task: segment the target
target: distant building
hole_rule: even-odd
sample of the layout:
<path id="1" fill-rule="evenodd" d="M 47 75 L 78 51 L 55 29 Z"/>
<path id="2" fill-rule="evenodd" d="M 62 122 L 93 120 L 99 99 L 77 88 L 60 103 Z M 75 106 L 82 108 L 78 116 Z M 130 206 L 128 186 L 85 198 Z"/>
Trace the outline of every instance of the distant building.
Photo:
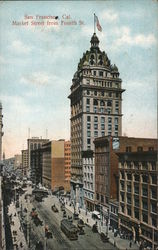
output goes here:
<path id="1" fill-rule="evenodd" d="M 28 150 L 23 150 L 21 151 L 22 153 L 22 172 L 23 176 L 27 176 L 28 172 Z"/>
<path id="2" fill-rule="evenodd" d="M 65 141 L 64 144 L 64 157 L 65 173 L 65 189 L 68 191 L 70 191 L 70 186 L 71 170 L 70 172 L 71 168 L 70 170 L 71 166 L 71 142 L 69 141 Z"/>
<path id="3" fill-rule="evenodd" d="M 21 155 L 17 154 L 14 156 L 15 161 L 14 162 L 14 169 L 21 169 L 22 167 L 22 155 L 20 154 Z"/>
<path id="4" fill-rule="evenodd" d="M 119 178 L 118 161 L 118 157 L 116 153 L 121 152 L 133 152 L 137 151 L 139 152 L 146 151 L 150 150 L 151 151 L 157 148 L 157 139 L 144 138 L 124 137 L 123 136 L 115 138 L 116 137 L 110 137 L 106 136 L 104 137 L 96 138 L 94 142 L 95 146 L 95 208 L 100 211 L 100 205 L 104 206 L 104 216 L 103 216 L 105 220 L 109 220 L 109 203 L 110 199 L 119 201 Z"/>
<path id="5" fill-rule="evenodd" d="M 56 141 L 54 140 L 52 141 L 47 143 L 42 146 L 43 157 L 42 164 L 42 183 L 47 187 L 53 190 L 55 190 L 59 188 L 60 187 L 64 187 L 65 190 L 69 190 L 68 179 L 66 181 L 65 176 L 65 152 L 67 151 L 69 152 L 68 155 L 70 155 L 68 143 L 68 145 L 64 140 L 60 140 Z M 68 148 L 67 149 L 67 150 L 64 149 Z"/>
<path id="6" fill-rule="evenodd" d="M 71 91 L 69 98 L 71 101 L 71 196 L 78 208 L 84 206 L 84 194 L 88 191 L 84 191 L 83 169 L 84 169 L 83 165 L 86 160 L 82 158 L 82 151 L 91 150 L 95 151 L 93 142 L 95 138 L 106 135 L 121 136 L 122 132 L 122 93 L 125 91 L 122 88 L 122 81 L 119 76 L 119 72 L 116 65 L 112 65 L 105 51 L 101 51 L 99 47 L 99 40 L 95 32 L 90 41 L 91 45 L 90 49 L 85 52 L 81 58 L 78 64 L 77 70 L 74 75 L 72 80 Z M 87 201 L 92 198 L 93 192 L 88 192 L 89 197 L 86 197 Z M 92 159 L 90 169 L 93 168 L 92 173 L 95 171 Z M 92 186 L 90 189 L 93 190 Z"/>
<path id="7" fill-rule="evenodd" d="M 43 156 L 43 150 L 44 149 L 41 148 L 37 149 L 31 150 L 31 178 L 32 182 L 37 185 L 37 184 L 41 183 L 42 185 L 42 172 Z"/>
<path id="8" fill-rule="evenodd" d="M 27 147 L 28 153 L 28 167 L 30 174 L 30 178 L 32 174 L 31 163 L 31 150 L 37 149 L 42 147 L 43 144 L 48 142 L 49 141 L 48 139 L 44 139 L 37 137 L 33 137 L 27 140 L 28 149 Z"/>
<path id="9" fill-rule="evenodd" d="M 158 209 L 157 205 L 158 197 L 158 170 L 157 151 L 141 151 L 137 152 L 130 152 L 118 153 L 119 159 L 119 229 L 127 234 L 131 234 L 134 240 L 139 241 L 146 250 L 147 245 L 153 249 L 157 249 L 158 245 Z"/>

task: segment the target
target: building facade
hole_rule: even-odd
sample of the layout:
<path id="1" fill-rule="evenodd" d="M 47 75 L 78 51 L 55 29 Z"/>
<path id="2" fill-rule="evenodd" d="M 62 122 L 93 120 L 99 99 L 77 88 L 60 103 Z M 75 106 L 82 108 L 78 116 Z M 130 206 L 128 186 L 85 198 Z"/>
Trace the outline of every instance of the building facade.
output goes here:
<path id="1" fill-rule="evenodd" d="M 94 142 L 95 146 L 95 204 L 96 210 L 99 210 L 101 204 L 104 208 L 104 219 L 109 220 L 110 213 L 109 208 L 109 199 L 115 200 L 119 201 L 119 178 L 118 159 L 117 152 L 136 152 L 149 151 L 156 150 L 157 146 L 157 139 L 144 138 L 124 137 L 122 136 L 117 138 L 109 136 L 104 136 L 106 137 L 96 138 Z"/>
<path id="2" fill-rule="evenodd" d="M 34 184 L 38 185 L 39 183 L 42 184 L 42 170 L 43 154 L 43 150 L 42 148 L 38 148 L 40 149 L 31 150 L 31 164 L 32 172 L 31 179 Z"/>
<path id="3" fill-rule="evenodd" d="M 54 140 L 52 141 L 47 143 L 42 146 L 43 157 L 42 162 L 42 181 L 45 186 L 55 191 L 57 188 L 62 187 L 66 190 L 68 191 L 70 186 L 68 183 L 69 174 L 66 172 L 64 172 L 68 169 L 65 167 L 69 166 L 70 148 L 70 142 L 66 142 L 65 140 L 60 140 L 56 141 Z M 67 154 L 65 159 L 65 153 Z M 69 160 L 67 162 L 66 158 L 67 159 Z"/>
<path id="4" fill-rule="evenodd" d="M 142 246 L 146 247 L 148 246 L 153 248 L 151 249 L 157 249 L 158 245 L 158 209 L 157 205 L 158 197 L 158 172 L 157 151 L 140 152 L 118 153 L 119 159 L 119 228 L 127 233 L 131 233 L 133 240 L 140 242 Z"/>
<path id="5" fill-rule="evenodd" d="M 2 160 L 2 138 L 4 134 L 2 128 L 3 130 L 3 123 L 2 118 L 3 120 L 2 109 L 2 104 L 0 101 L 0 163 Z"/>
<path id="6" fill-rule="evenodd" d="M 21 151 L 22 153 L 22 172 L 23 176 L 27 176 L 28 172 L 28 150 L 23 150 Z"/>
<path id="7" fill-rule="evenodd" d="M 95 209 L 95 205 L 94 207 L 95 199 L 95 176 L 94 159 L 94 155 L 93 150 L 82 151 L 83 163 L 83 182 L 84 200 L 84 208 L 90 211 L 96 210 Z"/>
<path id="8" fill-rule="evenodd" d="M 77 206 L 83 207 L 83 166 L 82 151 L 90 150 L 94 150 L 94 146 L 93 142 L 96 137 L 107 135 L 121 136 L 122 130 L 122 92 L 124 91 L 122 88 L 122 81 L 119 77 L 119 73 L 116 65 L 112 65 L 106 53 L 101 51 L 99 47 L 99 40 L 95 33 L 94 33 L 91 39 L 91 48 L 85 52 L 79 62 L 77 71 L 72 80 L 71 93 L 69 96 L 71 103 L 71 196 Z M 94 165 L 92 165 L 93 169 Z"/>
<path id="9" fill-rule="evenodd" d="M 71 164 L 71 142 L 69 141 L 65 141 L 64 144 L 64 153 L 65 169 L 65 189 L 68 191 L 70 191 L 70 187 L 71 171 L 70 172 Z"/>
<path id="10" fill-rule="evenodd" d="M 27 140 L 28 149 L 27 147 L 28 153 L 28 169 L 30 177 L 33 178 L 31 177 L 33 173 L 32 174 L 31 163 L 31 150 L 34 150 L 42 147 L 43 144 L 48 142 L 49 141 L 48 139 L 44 139 L 37 137 L 33 137 Z"/>

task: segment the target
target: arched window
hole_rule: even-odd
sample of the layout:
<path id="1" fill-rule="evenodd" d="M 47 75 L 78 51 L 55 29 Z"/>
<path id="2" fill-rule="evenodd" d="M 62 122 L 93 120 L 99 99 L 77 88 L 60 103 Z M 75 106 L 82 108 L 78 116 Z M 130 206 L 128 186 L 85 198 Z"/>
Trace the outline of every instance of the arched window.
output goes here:
<path id="1" fill-rule="evenodd" d="M 107 102 L 107 106 L 112 106 L 112 101 L 110 100 Z"/>
<path id="2" fill-rule="evenodd" d="M 100 106 L 105 106 L 105 104 L 103 100 L 100 101 Z"/>
<path id="3" fill-rule="evenodd" d="M 95 98 L 93 101 L 93 105 L 98 105 L 98 102 Z"/>
<path id="4" fill-rule="evenodd" d="M 99 55 L 99 64 L 98 62 L 99 65 L 103 65 L 103 62 L 102 55 Z"/>
<path id="5" fill-rule="evenodd" d="M 93 54 L 90 56 L 90 64 L 93 65 L 94 65 L 95 61 L 95 58 Z"/>

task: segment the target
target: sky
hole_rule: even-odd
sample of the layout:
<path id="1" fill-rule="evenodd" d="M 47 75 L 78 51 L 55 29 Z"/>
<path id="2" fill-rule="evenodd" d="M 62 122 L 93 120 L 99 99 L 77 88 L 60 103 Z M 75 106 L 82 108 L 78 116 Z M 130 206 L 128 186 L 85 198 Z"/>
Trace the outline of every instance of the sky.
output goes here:
<path id="1" fill-rule="evenodd" d="M 157 126 L 157 85 L 158 45 L 157 41 L 158 33 L 157 27 L 158 15 L 158 2 L 153 0 L 131 1 L 117 0 L 119 1 L 15 1 L 0 2 L 0 100 L 3 106 L 3 121 L 4 125 L 3 148 L 5 152 L 6 158 L 19 154 L 22 149 L 27 149 L 28 128 L 30 128 L 30 135 L 45 138 L 47 129 L 47 137 L 50 139 L 70 139 L 70 102 L 68 98 L 73 76 L 77 69 L 78 63 L 84 52 L 90 48 L 90 40 L 94 31 L 94 24 L 93 20 L 94 12 L 98 17 L 102 28 L 102 32 L 97 31 L 97 35 L 100 41 L 100 49 L 106 52 L 112 64 L 116 64 L 119 70 L 122 81 L 122 87 L 127 90 L 123 93 L 123 116 L 122 125 L 123 129 L 122 134 L 127 136 L 156 138 L 157 134 L 156 128 Z M 59 16 L 58 25 L 53 24 L 57 20 L 49 19 L 52 25 L 47 25 L 47 19 L 39 19 L 39 16 Z M 22 21 L 29 24 L 14 25 L 13 23 Z M 44 21 L 44 25 L 35 25 L 35 22 Z M 65 23 L 71 22 L 71 25 L 62 25 Z"/>

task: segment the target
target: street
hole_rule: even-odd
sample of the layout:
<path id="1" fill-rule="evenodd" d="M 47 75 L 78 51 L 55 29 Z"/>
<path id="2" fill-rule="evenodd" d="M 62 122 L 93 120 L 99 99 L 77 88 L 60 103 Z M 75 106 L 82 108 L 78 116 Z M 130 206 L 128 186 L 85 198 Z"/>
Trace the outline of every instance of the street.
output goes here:
<path id="1" fill-rule="evenodd" d="M 85 233 L 84 235 L 78 235 L 78 240 L 70 241 L 60 229 L 60 222 L 63 217 L 63 213 L 60 209 L 60 204 L 58 198 L 54 196 L 50 195 L 41 202 L 36 202 L 31 196 L 30 201 L 27 205 L 23 195 L 20 199 L 20 203 L 22 204 L 22 208 L 28 208 L 28 213 L 30 213 L 33 207 L 36 208 L 39 218 L 43 221 L 43 225 L 36 226 L 32 220 L 29 214 L 29 241 L 30 249 L 34 250 L 37 242 L 40 241 L 43 243 L 44 249 L 50 250 L 63 249 L 73 249 L 79 250 L 84 249 L 82 250 L 93 249 L 117 249 L 109 243 L 104 243 L 102 242 L 98 233 L 93 233 L 91 228 L 89 226 L 85 225 L 84 229 Z M 45 236 L 45 226 L 47 226 L 52 234 L 53 238 L 47 239 Z M 56 213 L 52 211 L 51 207 L 54 203 L 60 212 Z M 66 209 L 67 216 L 73 216 L 72 212 Z M 31 189 L 29 186 L 28 193 L 31 193 Z M 74 224 L 77 224 L 77 221 L 73 221 Z"/>

